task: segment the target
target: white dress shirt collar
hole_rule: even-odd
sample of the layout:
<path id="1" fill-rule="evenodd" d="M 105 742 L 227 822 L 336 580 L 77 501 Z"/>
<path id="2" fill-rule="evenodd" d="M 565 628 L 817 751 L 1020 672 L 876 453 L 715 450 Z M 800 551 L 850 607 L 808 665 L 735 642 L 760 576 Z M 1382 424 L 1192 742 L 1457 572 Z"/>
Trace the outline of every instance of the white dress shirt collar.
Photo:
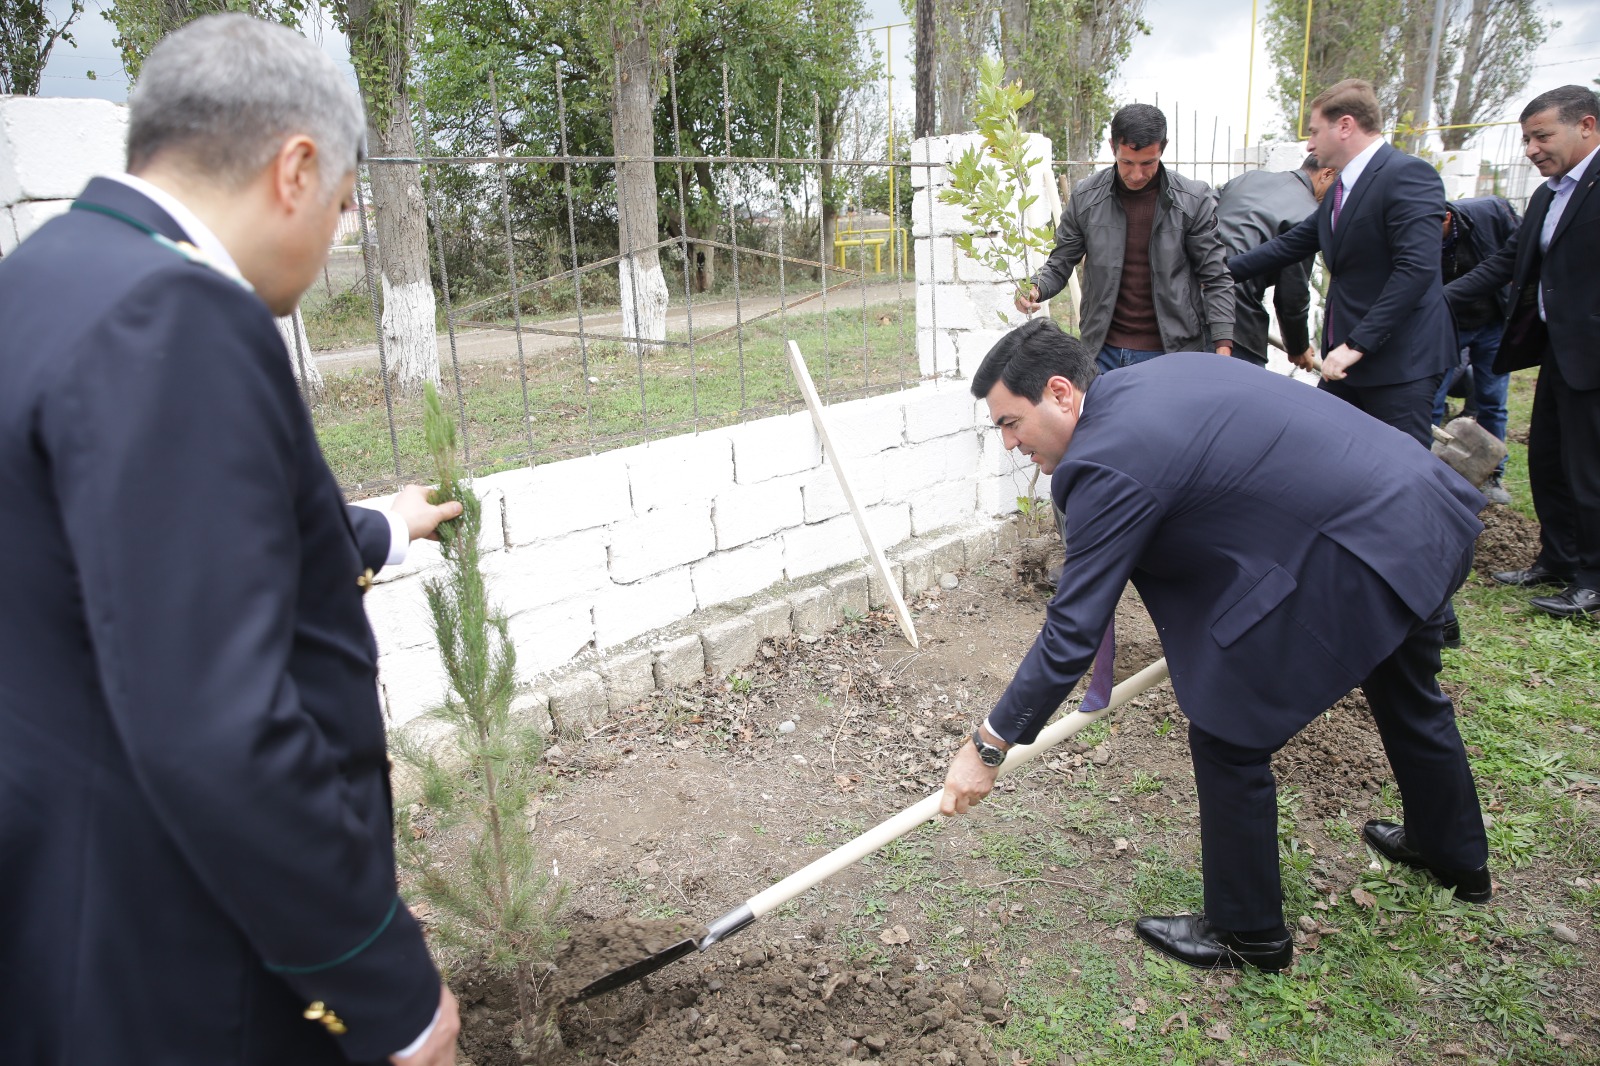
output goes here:
<path id="1" fill-rule="evenodd" d="M 1343 185 L 1343 199 L 1347 201 L 1360 177 L 1378 151 L 1386 142 L 1379 136 L 1340 170 L 1339 180 Z"/>
<path id="2" fill-rule="evenodd" d="M 127 173 L 104 175 L 110 180 L 119 182 L 150 199 L 174 220 L 204 257 L 225 273 L 236 277 L 240 274 L 237 265 L 220 239 L 181 201 L 165 190 L 139 177 Z"/>
<path id="3" fill-rule="evenodd" d="M 1554 192 L 1559 192 L 1564 184 L 1575 185 L 1586 171 L 1595 156 L 1596 152 L 1600 152 L 1600 146 L 1598 146 L 1564 174 L 1550 177 L 1544 183 Z"/>

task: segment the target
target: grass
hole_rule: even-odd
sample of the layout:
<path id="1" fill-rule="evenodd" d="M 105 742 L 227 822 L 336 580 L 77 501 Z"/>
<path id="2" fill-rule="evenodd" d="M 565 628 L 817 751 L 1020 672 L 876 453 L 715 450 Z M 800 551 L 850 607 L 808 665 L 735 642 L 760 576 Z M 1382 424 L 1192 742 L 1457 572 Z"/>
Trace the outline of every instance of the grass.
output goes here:
<path id="1" fill-rule="evenodd" d="M 1308 915 L 1324 930 L 1314 951 L 1302 944 L 1291 972 L 1208 975 L 1144 950 L 1129 956 L 1082 934 L 1035 958 L 1012 980 L 1014 1012 L 999 1036 L 1003 1061 L 1089 1061 L 1106 1066 L 1257 1063 L 1273 1066 L 1391 1066 L 1440 1062 L 1468 1066 L 1551 1066 L 1600 1062 L 1596 1049 L 1572 1041 L 1570 1029 L 1595 1026 L 1583 997 L 1593 995 L 1593 928 L 1600 919 L 1600 819 L 1594 797 L 1600 786 L 1600 660 L 1596 625 L 1551 620 L 1526 608 L 1527 593 L 1470 581 L 1456 601 L 1468 642 L 1445 655 L 1442 679 L 1457 695 L 1461 727 L 1490 824 L 1491 863 L 1501 890 L 1490 907 L 1463 905 L 1419 871 L 1375 863 L 1351 886 L 1329 892 L 1312 888 L 1315 860 L 1300 844 L 1308 831 L 1355 846 L 1358 819 L 1302 820 L 1294 790 L 1279 790 L 1281 856 L 1288 921 Z M 1095 917 L 1122 922 L 1135 914 L 1200 908 L 1202 894 L 1196 871 L 1147 836 L 1125 883 L 1105 885 L 1104 900 L 1081 899 Z M 980 854 L 1009 875 L 1038 876 L 1045 866 L 1042 841 L 1029 842 L 1018 827 L 1002 827 L 982 840 Z M 1516 508 L 1529 516 L 1525 446 L 1513 442 L 1506 480 Z M 1116 817 L 1104 798 L 1088 792 L 1065 821 L 1076 826 L 1105 826 Z M 1527 425 L 1533 382 L 1519 374 L 1512 388 L 1512 428 Z M 1564 946 L 1548 932 L 1555 921 L 1584 930 L 1588 946 Z M 1136 775 L 1129 793 L 1147 792 L 1153 783 Z M 1372 811 L 1399 803 L 1389 789 Z"/>
<path id="2" fill-rule="evenodd" d="M 472 472 L 477 474 L 627 445 L 676 433 L 728 425 L 750 416 L 798 408 L 803 402 L 788 365 L 784 341 L 797 341 L 823 396 L 862 395 L 899 388 L 919 376 L 910 306 L 876 305 L 863 323 L 861 308 L 790 314 L 746 327 L 742 336 L 694 347 L 692 367 L 686 349 L 669 347 L 640 361 L 619 344 L 590 344 L 585 367 L 578 351 L 540 355 L 527 362 L 526 384 L 514 360 L 463 364 L 461 388 Z M 427 469 L 420 401 L 395 396 L 393 444 L 381 378 L 375 369 L 361 368 L 326 375 L 324 395 L 312 411 L 322 449 L 340 484 L 349 492 L 377 492 L 396 484 L 396 451 L 401 481 L 423 477 Z M 447 368 L 441 393 L 449 410 L 457 410 L 455 379 Z"/>

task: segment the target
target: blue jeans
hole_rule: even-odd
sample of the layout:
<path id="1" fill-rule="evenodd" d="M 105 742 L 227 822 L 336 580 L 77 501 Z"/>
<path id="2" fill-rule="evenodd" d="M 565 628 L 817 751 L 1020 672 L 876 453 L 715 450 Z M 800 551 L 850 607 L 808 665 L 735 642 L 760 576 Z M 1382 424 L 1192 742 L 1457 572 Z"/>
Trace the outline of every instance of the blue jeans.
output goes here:
<path id="1" fill-rule="evenodd" d="M 1461 335 L 1460 344 L 1467 351 L 1473 379 L 1473 397 L 1477 406 L 1476 422 L 1502 442 L 1506 436 L 1509 375 L 1493 373 L 1493 368 L 1505 323 L 1498 321 Z M 1456 374 L 1449 371 L 1434 398 L 1433 419 L 1435 424 L 1443 424 L 1446 409 L 1448 389 Z M 1505 470 L 1502 460 L 1497 476 Z"/>
<path id="2" fill-rule="evenodd" d="M 1097 357 L 1097 364 L 1101 373 L 1122 367 L 1134 365 L 1165 354 L 1163 351 L 1147 351 L 1114 347 L 1107 345 L 1101 348 Z"/>

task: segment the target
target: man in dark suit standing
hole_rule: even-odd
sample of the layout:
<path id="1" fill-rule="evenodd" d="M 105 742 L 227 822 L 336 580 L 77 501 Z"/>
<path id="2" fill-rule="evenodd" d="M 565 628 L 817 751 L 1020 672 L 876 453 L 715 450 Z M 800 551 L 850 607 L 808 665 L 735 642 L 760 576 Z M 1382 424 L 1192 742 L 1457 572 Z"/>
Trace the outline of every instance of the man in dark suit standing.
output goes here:
<path id="1" fill-rule="evenodd" d="M 1366 841 L 1392 860 L 1428 869 L 1461 899 L 1484 903 L 1493 895 L 1478 799 L 1450 700 L 1437 685 L 1445 605 L 1469 570 L 1482 499 L 1461 477 L 1402 435 L 1316 390 L 1212 354 L 1180 354 L 1097 377 L 1093 352 L 1043 319 L 1016 329 L 991 350 L 972 381 L 1005 441 L 1050 473 L 1053 500 L 1066 513 L 1064 573 L 1041 633 L 991 714 L 947 772 L 943 812 L 957 814 L 990 792 L 1005 747 L 1031 741 L 1087 670 L 1126 583 L 1133 581 L 1158 628 L 1179 704 L 1188 719 L 1201 822 L 1205 914 L 1139 919 L 1136 932 L 1154 947 L 1192 966 L 1282 969 L 1292 961 L 1292 940 L 1283 922 L 1271 756 L 1300 729 L 1358 684 L 1367 697 L 1404 802 L 1405 823 L 1367 822 Z M 1306 476 L 1306 456 L 1337 457 Z"/>
<path id="2" fill-rule="evenodd" d="M 1499 252 L 1448 288 L 1452 301 L 1483 297 L 1510 281 L 1514 295 L 1494 369 L 1501 373 L 1539 366 L 1528 444 L 1530 487 L 1541 526 L 1541 550 L 1530 568 L 1493 574 L 1495 580 L 1515 586 L 1566 585 L 1559 594 L 1532 598 L 1533 607 L 1560 618 L 1600 614 L 1600 268 L 1595 254 L 1600 235 L 1600 129 L 1600 97 L 1584 86 L 1569 85 L 1541 94 L 1527 105 L 1520 116 L 1527 156 L 1547 180 L 1533 193 L 1520 228 Z"/>
<path id="3" fill-rule="evenodd" d="M 425 1066 L 453 1063 L 457 1016 L 414 918 L 397 895 L 384 725 L 376 689 L 376 651 L 361 601 L 374 570 L 459 510 L 432 507 L 415 486 L 403 493 L 396 516 L 347 508 L 320 451 L 272 316 L 289 314 L 320 269 L 341 211 L 348 208 L 366 124 L 359 102 L 332 60 L 295 32 L 237 14 L 194 21 L 153 49 L 130 99 L 127 175 L 93 180 L 67 214 L 46 224 L 0 267 L 0 495 L 6 500 L 8 548 L 0 567 L 0 905 L 10 928 L 0 939 L 0 993 L 10 1020 L 0 1028 L 0 1060 L 44 1066 L 108 1063 L 228 1066 L 390 1061 Z"/>
<path id="4" fill-rule="evenodd" d="M 1445 372 L 1457 363 L 1456 331 L 1442 289 L 1439 242 L 1445 211 L 1443 183 L 1431 165 L 1386 145 L 1381 136 L 1381 112 L 1371 84 L 1347 79 L 1322 92 L 1311 104 L 1306 148 L 1325 166 L 1339 169 L 1339 177 L 1317 211 L 1284 235 L 1228 261 L 1233 276 L 1241 280 L 1274 273 L 1321 250 L 1331 278 L 1323 329 L 1323 388 L 1430 448 L 1432 401 Z"/>

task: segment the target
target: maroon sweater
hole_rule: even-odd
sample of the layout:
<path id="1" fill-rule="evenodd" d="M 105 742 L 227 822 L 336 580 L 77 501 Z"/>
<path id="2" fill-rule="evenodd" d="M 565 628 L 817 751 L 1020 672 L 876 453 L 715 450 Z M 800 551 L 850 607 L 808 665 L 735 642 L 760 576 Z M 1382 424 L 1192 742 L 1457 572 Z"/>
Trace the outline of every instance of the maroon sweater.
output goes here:
<path id="1" fill-rule="evenodd" d="M 1164 347 L 1154 308 L 1150 259 L 1151 234 L 1159 195 L 1159 176 L 1137 191 L 1128 190 L 1118 174 L 1114 180 L 1115 191 L 1127 221 L 1125 251 L 1119 291 L 1105 342 L 1108 346 L 1147 351 L 1163 351 Z"/>

